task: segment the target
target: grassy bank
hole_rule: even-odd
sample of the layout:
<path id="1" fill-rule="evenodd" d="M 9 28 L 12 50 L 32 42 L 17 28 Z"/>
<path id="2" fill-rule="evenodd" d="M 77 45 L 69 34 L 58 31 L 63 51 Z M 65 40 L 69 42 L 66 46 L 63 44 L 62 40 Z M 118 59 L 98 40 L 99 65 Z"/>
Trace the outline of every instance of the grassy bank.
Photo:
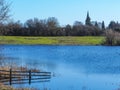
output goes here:
<path id="1" fill-rule="evenodd" d="M 38 44 L 43 45 L 100 45 L 104 39 L 104 37 L 87 36 L 83 37 L 29 37 L 15 36 L 0 36 L 0 44 L 20 44 L 35 45 L 40 45 Z"/>

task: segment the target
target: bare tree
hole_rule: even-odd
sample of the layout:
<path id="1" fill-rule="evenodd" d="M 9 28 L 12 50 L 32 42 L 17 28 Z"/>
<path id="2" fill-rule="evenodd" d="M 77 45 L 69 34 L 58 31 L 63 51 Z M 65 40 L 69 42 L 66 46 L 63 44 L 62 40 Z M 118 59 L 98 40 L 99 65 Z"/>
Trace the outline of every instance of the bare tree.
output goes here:
<path id="1" fill-rule="evenodd" d="M 10 7 L 10 3 L 7 3 L 6 0 L 0 0 L 0 22 L 2 22 L 8 19 L 10 15 L 9 16 Z"/>

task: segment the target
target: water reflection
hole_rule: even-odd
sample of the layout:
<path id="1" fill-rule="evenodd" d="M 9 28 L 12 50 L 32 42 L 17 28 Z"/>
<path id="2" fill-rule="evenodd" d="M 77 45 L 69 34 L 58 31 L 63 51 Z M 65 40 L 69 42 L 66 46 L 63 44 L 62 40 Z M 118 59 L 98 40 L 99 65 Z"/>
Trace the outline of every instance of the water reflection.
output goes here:
<path id="1" fill-rule="evenodd" d="M 31 68 L 38 68 L 42 70 L 49 71 L 53 73 L 54 73 L 54 78 L 52 78 L 51 82 L 42 84 L 36 83 L 31 86 L 26 85 L 26 86 L 31 87 L 38 87 L 36 88 L 47 87 L 48 89 L 55 90 L 113 90 L 117 88 L 119 88 L 120 81 L 119 76 L 120 78 L 120 60 L 119 62 L 120 54 L 120 47 L 113 47 L 93 46 L 38 46 L 40 45 L 32 46 L 10 45 L 6 45 L 1 47 L 4 48 L 1 53 L 5 56 L 3 57 L 9 57 L 13 58 L 13 61 L 10 61 L 16 63 L 17 65 L 24 66 L 26 65 L 30 67 Z M 6 59 L 10 60 L 9 58 Z"/>

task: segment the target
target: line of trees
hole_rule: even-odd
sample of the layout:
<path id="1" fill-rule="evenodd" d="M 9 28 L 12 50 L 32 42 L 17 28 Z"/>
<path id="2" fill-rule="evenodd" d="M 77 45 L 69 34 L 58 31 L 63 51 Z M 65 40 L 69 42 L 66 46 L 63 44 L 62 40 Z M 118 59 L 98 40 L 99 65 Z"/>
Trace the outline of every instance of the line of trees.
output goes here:
<path id="1" fill-rule="evenodd" d="M 79 21 L 75 21 L 73 25 L 69 25 L 69 24 L 65 26 L 60 26 L 58 20 L 54 17 L 50 17 L 47 19 L 41 20 L 37 18 L 27 20 L 25 23 L 20 23 L 20 21 L 14 22 L 13 21 L 6 23 L 0 23 L 0 35 L 17 36 L 97 36 L 104 35 L 104 33 L 106 29 L 110 29 L 120 32 L 120 24 L 117 22 L 111 21 L 108 27 L 105 27 L 104 20 L 101 24 L 101 27 L 96 21 L 93 25 L 89 20 L 86 20 L 86 24 L 83 24 L 83 23 Z"/>
<path id="2" fill-rule="evenodd" d="M 64 26 L 60 26 L 59 22 L 58 21 L 55 17 L 50 17 L 47 19 L 41 19 L 43 20 L 36 18 L 27 20 L 25 23 L 20 23 L 20 21 L 14 22 L 15 21 L 10 21 L 6 23 L 3 21 L 5 21 L 9 18 L 10 4 L 6 3 L 6 0 L 0 0 L 0 35 L 13 36 L 96 36 L 105 35 L 105 31 L 108 29 L 111 29 L 117 32 L 120 32 L 120 23 L 113 21 L 111 21 L 109 25 L 106 28 L 104 21 L 100 22 L 95 21 L 91 21 L 91 19 L 89 15 L 89 12 L 87 12 L 87 16 L 84 25 L 83 23 L 79 21 L 75 21 L 73 25 L 69 25 L 69 24 Z"/>
<path id="3" fill-rule="evenodd" d="M 83 25 L 81 22 L 77 21 L 72 25 L 69 25 L 69 24 L 63 27 L 60 26 L 58 21 L 55 17 L 51 17 L 49 18 L 44 20 L 40 20 L 37 18 L 27 20 L 24 24 L 20 23 L 20 21 L 14 22 L 10 22 L 6 24 L 2 24 L 1 22 L 0 27 L 0 35 L 7 35 L 22 36 L 95 36 L 102 35 L 103 31 L 103 30 L 98 27 L 93 25 L 91 26 L 87 25 Z"/>

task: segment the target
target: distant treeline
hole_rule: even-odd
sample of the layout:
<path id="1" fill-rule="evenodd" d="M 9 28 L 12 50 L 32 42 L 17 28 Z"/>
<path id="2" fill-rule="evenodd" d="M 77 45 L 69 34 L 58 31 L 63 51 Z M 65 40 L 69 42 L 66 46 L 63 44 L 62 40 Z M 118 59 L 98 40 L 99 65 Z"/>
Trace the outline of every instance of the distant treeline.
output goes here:
<path id="1" fill-rule="evenodd" d="M 120 32 L 120 24 L 117 22 L 111 21 L 109 25 L 107 26 L 105 26 L 104 21 L 100 22 L 95 21 L 91 21 L 91 19 L 89 15 L 89 12 L 87 12 L 86 21 L 85 19 L 85 24 L 84 24 L 78 20 L 79 21 L 74 21 L 76 22 L 72 25 L 68 25 L 70 24 L 64 26 L 60 26 L 59 22 L 58 21 L 55 17 L 51 17 L 47 19 L 41 20 L 37 18 L 27 20 L 25 23 L 20 23 L 20 21 L 14 22 L 15 21 L 10 21 L 9 20 L 10 18 L 10 6 L 11 4 L 5 0 L 0 0 L 0 35 L 13 36 L 98 36 L 107 34 L 104 32 L 109 29 L 110 29 L 114 31 Z M 5 23 L 7 21 L 10 22 Z"/>
<path id="2" fill-rule="evenodd" d="M 111 21 L 109 25 L 106 28 L 103 20 L 101 23 L 96 22 L 98 21 L 92 22 L 91 21 L 89 15 L 89 14 L 88 12 L 85 23 L 84 25 L 83 23 L 79 21 L 74 21 L 76 22 L 72 25 L 60 26 L 58 21 L 55 17 L 51 17 L 47 19 L 41 20 L 40 20 L 37 18 L 27 20 L 25 23 L 20 23 L 20 21 L 14 22 L 10 22 L 6 24 L 7 23 L 3 24 L 1 22 L 0 27 L 0 35 L 11 36 L 97 36 L 104 35 L 105 30 L 107 29 L 111 29 L 119 32 L 120 30 L 120 24 L 117 22 Z"/>
<path id="3" fill-rule="evenodd" d="M 10 22 L 7 24 L 1 24 L 0 27 L 0 35 L 18 36 L 97 36 L 102 34 L 103 32 L 103 30 L 98 27 L 94 26 L 84 25 L 80 22 L 77 21 L 73 24 L 75 25 L 68 25 L 64 26 L 64 27 L 59 25 L 59 23 L 57 19 L 53 17 L 51 17 L 46 20 L 40 20 L 37 18 L 27 20 L 24 24 L 20 23 L 19 21 L 17 22 Z"/>

